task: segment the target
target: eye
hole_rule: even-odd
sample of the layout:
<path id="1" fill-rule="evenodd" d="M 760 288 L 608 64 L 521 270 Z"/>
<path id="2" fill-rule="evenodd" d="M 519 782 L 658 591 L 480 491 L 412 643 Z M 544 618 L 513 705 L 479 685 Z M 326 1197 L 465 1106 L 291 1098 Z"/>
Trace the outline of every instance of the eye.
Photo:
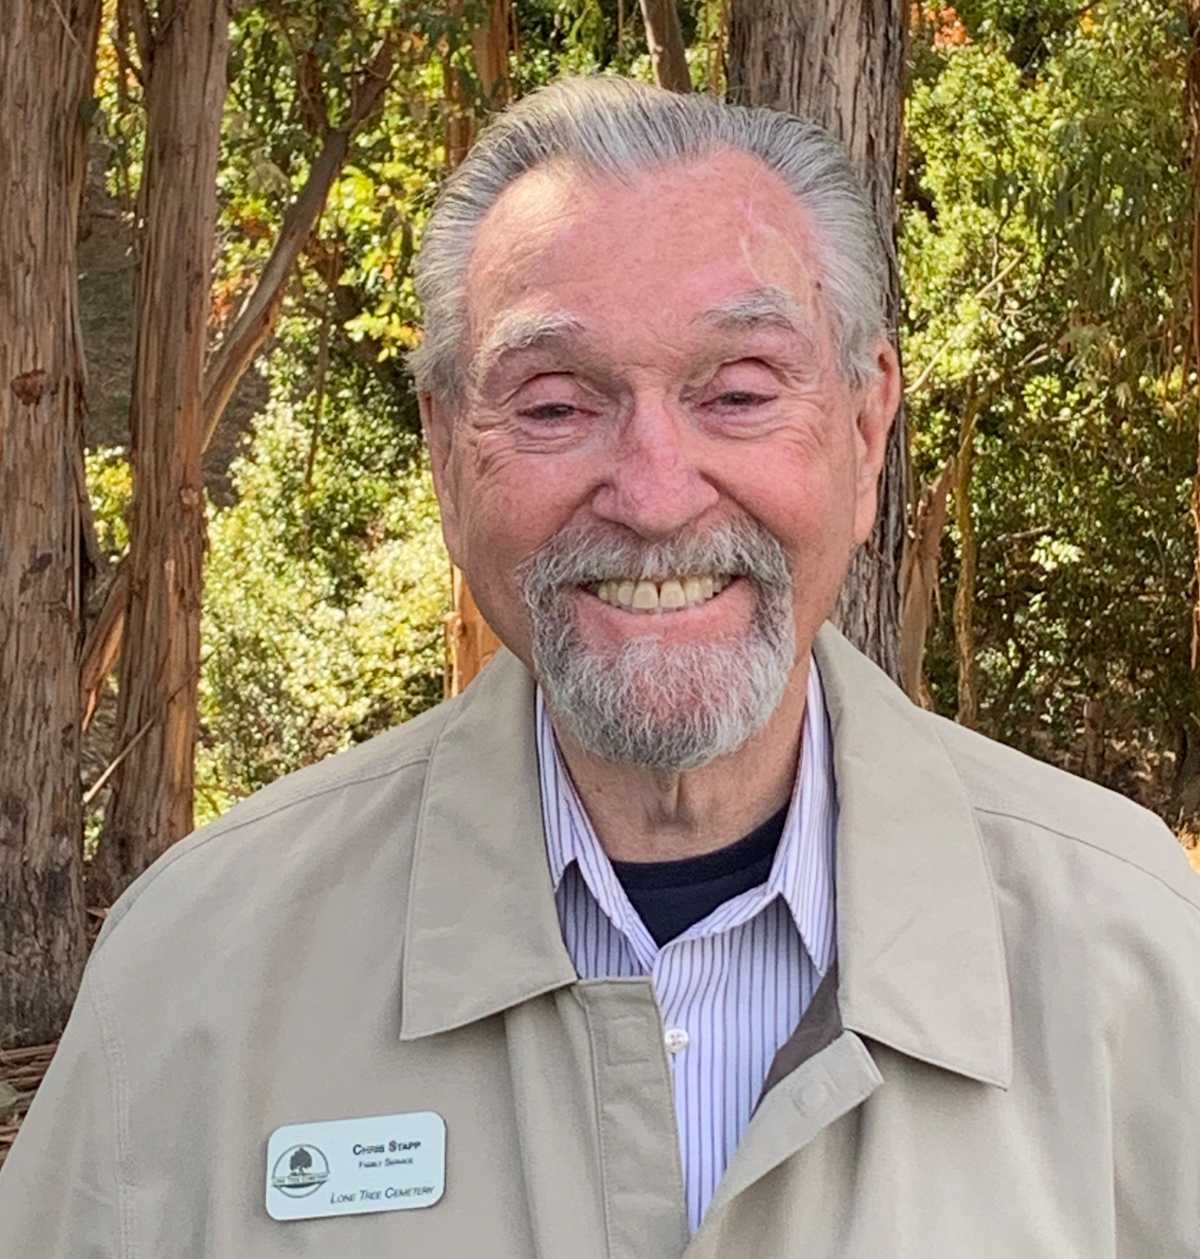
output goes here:
<path id="1" fill-rule="evenodd" d="M 700 392 L 700 402 L 710 412 L 743 414 L 768 406 L 779 397 L 780 385 L 777 375 L 760 359 L 746 358 L 722 364 Z"/>
<path id="2" fill-rule="evenodd" d="M 577 407 L 567 402 L 545 402 L 521 408 L 517 413 L 523 418 L 545 423 L 559 422 L 573 418 L 577 413 Z"/>
<path id="3" fill-rule="evenodd" d="M 774 400 L 774 395 L 765 394 L 744 389 L 725 390 L 712 400 L 718 406 L 736 409 L 745 409 L 766 403 Z"/>
<path id="4" fill-rule="evenodd" d="M 593 411 L 595 400 L 586 386 L 574 373 L 558 371 L 543 371 L 523 381 L 507 401 L 511 416 L 532 428 L 576 425 Z"/>

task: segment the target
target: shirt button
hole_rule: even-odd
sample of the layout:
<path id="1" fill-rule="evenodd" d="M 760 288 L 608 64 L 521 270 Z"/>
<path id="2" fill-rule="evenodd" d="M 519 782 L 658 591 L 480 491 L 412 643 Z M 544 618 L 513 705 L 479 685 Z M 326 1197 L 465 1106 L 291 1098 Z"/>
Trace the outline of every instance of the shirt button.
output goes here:
<path id="1" fill-rule="evenodd" d="M 681 1052 L 688 1047 L 690 1040 L 688 1032 L 682 1028 L 669 1028 L 664 1035 L 664 1041 L 667 1051 L 673 1055 Z"/>

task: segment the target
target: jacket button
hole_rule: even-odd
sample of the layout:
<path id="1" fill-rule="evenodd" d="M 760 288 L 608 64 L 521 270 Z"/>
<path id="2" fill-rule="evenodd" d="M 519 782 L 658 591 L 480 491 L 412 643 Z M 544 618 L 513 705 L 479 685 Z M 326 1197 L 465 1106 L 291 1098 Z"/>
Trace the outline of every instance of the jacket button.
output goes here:
<path id="1" fill-rule="evenodd" d="M 688 1047 L 690 1040 L 688 1032 L 682 1028 L 673 1028 L 665 1030 L 664 1039 L 665 1047 L 670 1054 L 678 1054 Z"/>

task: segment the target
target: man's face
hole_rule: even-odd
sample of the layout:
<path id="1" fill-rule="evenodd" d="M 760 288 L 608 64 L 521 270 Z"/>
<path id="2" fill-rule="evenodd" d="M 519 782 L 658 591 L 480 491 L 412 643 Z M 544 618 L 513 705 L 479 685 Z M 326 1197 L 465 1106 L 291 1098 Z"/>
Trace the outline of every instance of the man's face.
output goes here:
<path id="1" fill-rule="evenodd" d="M 855 391 L 838 374 L 805 214 L 780 180 L 749 155 L 731 152 L 647 174 L 630 185 L 599 181 L 566 167 L 535 169 L 508 188 L 482 225 L 472 257 L 467 295 L 469 365 L 465 405 L 454 416 L 430 398 L 423 401 L 447 543 L 490 625 L 545 684 L 556 709 L 568 702 L 554 670 L 577 670 L 574 686 L 629 729 L 592 749 L 612 757 L 686 768 L 729 750 L 753 731 L 726 726 L 705 754 L 653 751 L 655 731 L 713 725 L 723 709 L 752 707 L 737 720 L 756 729 L 766 721 L 832 606 L 854 547 L 868 535 L 875 514 L 877 478 L 898 388 L 895 358 L 881 341 L 878 379 Z"/>

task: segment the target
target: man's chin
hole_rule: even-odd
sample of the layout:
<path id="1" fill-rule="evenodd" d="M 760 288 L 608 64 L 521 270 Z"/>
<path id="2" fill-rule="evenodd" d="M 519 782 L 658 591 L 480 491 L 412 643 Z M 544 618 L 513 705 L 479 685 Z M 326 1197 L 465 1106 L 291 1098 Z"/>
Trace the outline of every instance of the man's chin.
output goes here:
<path id="1" fill-rule="evenodd" d="M 659 641 L 638 639 L 614 653 L 594 653 L 577 647 L 558 666 L 542 671 L 541 681 L 555 712 L 583 748 L 607 760 L 659 769 L 690 770 L 737 750 L 767 723 L 784 695 L 790 671 L 784 659 L 758 645 L 665 646 Z"/>

